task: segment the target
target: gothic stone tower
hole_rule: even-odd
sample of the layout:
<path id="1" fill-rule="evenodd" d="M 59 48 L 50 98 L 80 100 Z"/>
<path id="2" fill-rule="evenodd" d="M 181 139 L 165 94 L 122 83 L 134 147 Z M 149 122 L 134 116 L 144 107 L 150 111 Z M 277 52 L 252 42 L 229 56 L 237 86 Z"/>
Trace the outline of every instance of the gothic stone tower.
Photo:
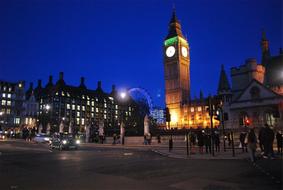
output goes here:
<path id="1" fill-rule="evenodd" d="M 171 20 L 169 24 L 169 31 L 167 36 L 164 42 L 164 57 L 165 91 L 165 95 L 166 107 L 168 107 L 171 115 L 171 122 L 173 127 L 182 127 L 183 112 L 182 108 L 188 103 L 190 95 L 190 64 L 189 45 L 187 41 L 183 35 L 181 30 L 181 26 L 176 16 L 175 10 L 174 9 Z"/>

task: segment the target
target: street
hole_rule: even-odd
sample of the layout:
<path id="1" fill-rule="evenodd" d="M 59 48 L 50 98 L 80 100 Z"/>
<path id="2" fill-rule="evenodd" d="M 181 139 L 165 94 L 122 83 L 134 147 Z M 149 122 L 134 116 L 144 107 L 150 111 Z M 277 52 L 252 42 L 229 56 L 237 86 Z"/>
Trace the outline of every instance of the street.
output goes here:
<path id="1" fill-rule="evenodd" d="M 0 190 L 12 189 L 23 190 L 48 189 L 61 189 L 65 190 L 80 189 L 121 189 L 125 190 L 130 189 L 140 190 L 144 189 L 151 190 L 196 189 L 210 190 L 217 189 L 229 190 L 240 189 L 245 189 L 249 190 L 254 189 L 260 190 L 273 189 L 280 189 L 282 176 L 281 172 L 282 166 L 282 160 L 258 160 L 259 167 L 244 159 L 215 159 L 211 160 L 203 159 L 184 159 L 170 158 L 163 156 L 151 151 L 150 148 L 131 148 L 116 146 L 109 146 L 105 147 L 92 144 L 83 145 L 79 150 L 61 151 L 48 149 L 47 145 L 31 143 L 18 140 L 13 141 L 0 141 Z M 260 170 L 263 169 L 270 172 L 269 175 Z"/>

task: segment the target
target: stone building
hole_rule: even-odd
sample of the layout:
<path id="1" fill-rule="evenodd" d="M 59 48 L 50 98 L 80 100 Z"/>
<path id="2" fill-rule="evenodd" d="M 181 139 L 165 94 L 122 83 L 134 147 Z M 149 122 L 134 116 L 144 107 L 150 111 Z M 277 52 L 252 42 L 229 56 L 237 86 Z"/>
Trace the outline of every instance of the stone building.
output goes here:
<path id="1" fill-rule="evenodd" d="M 262 54 L 262 58 L 261 63 L 257 63 L 255 59 L 247 59 L 244 65 L 231 68 L 231 74 L 232 88 L 230 85 L 223 66 L 222 66 L 219 83 L 218 92 L 217 94 L 222 98 L 224 112 L 228 115 L 228 119 L 225 123 L 225 126 L 229 128 L 235 128 L 246 125 L 250 125 L 256 127 L 262 126 L 266 123 L 275 127 L 283 126 L 283 81 L 283 53 L 281 49 L 278 55 L 274 56 L 270 56 L 269 43 L 264 32 L 261 40 Z"/>
<path id="2" fill-rule="evenodd" d="M 187 128 L 191 127 L 193 128 L 210 126 L 210 118 L 208 112 L 208 103 L 207 98 L 204 98 L 201 94 L 200 98 L 191 99 L 190 94 L 190 50 L 188 40 L 184 36 L 181 29 L 181 25 L 176 15 L 175 10 L 173 10 L 172 18 L 169 23 L 169 30 L 167 35 L 164 41 L 164 52 L 163 50 L 164 58 L 165 98 L 166 105 L 169 109 L 171 117 L 171 127 L 176 128 Z M 214 125 L 219 125 L 218 121 L 214 121 Z"/>
<path id="3" fill-rule="evenodd" d="M 3 127 L 19 127 L 23 120 L 24 103 L 25 99 L 25 83 L 24 81 L 14 82 L 0 81 L 0 125 Z"/>
<path id="4" fill-rule="evenodd" d="M 136 112 L 137 108 L 135 102 L 129 97 L 125 100 L 119 97 L 114 85 L 112 86 L 112 90 L 109 94 L 103 91 L 101 81 L 98 82 L 96 91 L 86 88 L 84 77 L 81 77 L 80 84 L 76 86 L 67 85 L 64 80 L 63 72 L 60 72 L 58 81 L 53 84 L 53 78 L 51 75 L 48 82 L 45 87 L 43 87 L 40 79 L 36 88 L 32 92 L 38 102 L 39 109 L 38 112 L 38 123 L 43 125 L 44 131 L 49 124 L 52 131 L 58 131 L 59 124 L 63 123 L 66 128 L 71 125 L 78 130 L 83 130 L 87 125 L 95 127 L 98 127 L 99 123 L 104 123 L 105 131 L 117 128 L 118 130 L 121 120 L 129 126 L 135 127 L 138 123 L 135 123 Z"/>

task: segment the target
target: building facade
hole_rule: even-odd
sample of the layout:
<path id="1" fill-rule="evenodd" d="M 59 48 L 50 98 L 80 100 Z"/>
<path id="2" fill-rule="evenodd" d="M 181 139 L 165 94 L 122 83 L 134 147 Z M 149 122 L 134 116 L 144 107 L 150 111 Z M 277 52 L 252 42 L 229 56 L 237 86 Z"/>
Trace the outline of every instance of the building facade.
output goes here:
<path id="1" fill-rule="evenodd" d="M 261 63 L 257 63 L 256 59 L 247 59 L 243 65 L 231 68 L 231 76 L 232 86 L 231 88 L 226 74 L 222 66 L 220 77 L 218 91 L 218 96 L 220 96 L 223 102 L 223 110 L 228 115 L 228 119 L 225 123 L 226 128 L 237 128 L 248 125 L 255 127 L 263 126 L 266 123 L 274 127 L 283 127 L 283 54 L 281 48 L 278 55 L 272 56 L 270 55 L 269 44 L 264 32 L 261 40 L 262 56 Z"/>
<path id="2" fill-rule="evenodd" d="M 59 75 L 59 80 L 55 83 L 53 83 L 53 77 L 49 76 L 49 80 L 45 87 L 43 87 L 40 79 L 36 88 L 31 90 L 30 98 L 34 96 L 38 103 L 38 124 L 43 126 L 44 131 L 49 125 L 52 132 L 58 131 L 59 126 L 62 122 L 67 129 L 69 125 L 71 125 L 78 130 L 83 130 L 87 125 L 89 126 L 98 127 L 100 123 L 103 123 L 105 130 L 118 129 L 121 122 L 126 123 L 126 126 L 131 127 L 129 126 L 135 127 L 136 125 L 134 117 L 136 117 L 135 112 L 137 108 L 134 101 L 128 96 L 126 100 L 119 97 L 114 85 L 112 86 L 112 90 L 109 94 L 103 91 L 101 82 L 99 81 L 97 85 L 97 89 L 95 90 L 88 89 L 85 84 L 85 79 L 81 77 L 80 85 L 76 86 L 66 85 L 62 71 Z"/>
<path id="3" fill-rule="evenodd" d="M 190 128 L 205 127 L 210 126 L 210 118 L 208 112 L 208 99 L 203 97 L 202 92 L 199 98 L 192 99 L 190 95 L 190 49 L 188 41 L 182 33 L 180 21 L 177 18 L 175 10 L 173 10 L 172 18 L 169 23 L 169 30 L 167 35 L 164 41 L 164 48 L 163 52 L 164 56 L 165 96 L 166 108 L 168 106 L 171 117 L 171 127 L 176 128 Z M 214 120 L 214 125 L 219 125 L 218 121 Z"/>
<path id="4" fill-rule="evenodd" d="M 25 97 L 25 82 L 23 81 L 15 82 L 0 81 L 0 123 L 1 127 L 18 127 L 23 122 L 24 114 L 23 116 Z"/>

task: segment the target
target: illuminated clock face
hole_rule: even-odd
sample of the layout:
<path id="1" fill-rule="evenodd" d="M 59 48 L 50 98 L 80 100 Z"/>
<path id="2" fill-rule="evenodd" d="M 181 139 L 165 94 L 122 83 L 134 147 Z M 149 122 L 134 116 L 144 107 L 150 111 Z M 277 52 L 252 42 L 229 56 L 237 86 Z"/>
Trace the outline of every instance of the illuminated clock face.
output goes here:
<path id="1" fill-rule="evenodd" d="M 183 46 L 181 50 L 183 56 L 186 57 L 188 56 L 188 53 L 187 48 Z"/>
<path id="2" fill-rule="evenodd" d="M 166 50 L 166 53 L 167 57 L 172 57 L 175 53 L 175 48 L 173 46 L 169 46 Z"/>

